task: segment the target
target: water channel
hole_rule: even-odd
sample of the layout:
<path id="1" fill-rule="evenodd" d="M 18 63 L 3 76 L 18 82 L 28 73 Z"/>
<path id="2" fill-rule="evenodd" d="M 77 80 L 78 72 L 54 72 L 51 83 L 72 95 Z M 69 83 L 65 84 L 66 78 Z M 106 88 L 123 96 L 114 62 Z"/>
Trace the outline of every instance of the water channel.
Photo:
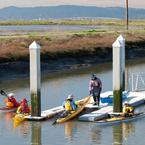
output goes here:
<path id="1" fill-rule="evenodd" d="M 49 31 L 47 32 L 51 32 L 55 31 L 53 32 L 66 31 L 81 31 L 90 30 L 94 30 L 94 29 L 99 31 L 112 30 L 123 30 L 126 28 L 123 26 L 113 26 L 112 28 L 112 25 L 8 25 L 6 26 L 0 26 L 0 35 L 7 35 L 24 34 L 29 34 L 33 32 L 35 33 L 38 32 L 44 32 L 42 33 Z M 143 30 L 144 28 L 144 26 L 129 26 L 129 29 L 136 30 L 136 29 Z"/>
<path id="2" fill-rule="evenodd" d="M 95 125 L 97 124 L 90 122 L 80 122 L 76 119 L 65 123 L 64 124 L 52 126 L 52 120 L 49 120 L 41 122 L 36 122 L 26 121 L 19 125 L 17 128 L 13 129 L 13 113 L 0 113 L 0 145 L 8 144 L 15 145 L 112 145 L 144 145 L 145 123 L 145 118 L 133 122 L 118 124 L 120 125 L 101 127 Z M 50 74 L 46 75 L 42 77 L 42 88 L 41 92 L 42 98 L 42 110 L 44 110 L 61 105 L 63 101 L 68 94 L 72 93 L 76 96 L 75 99 L 76 100 L 80 99 L 88 95 L 88 83 L 90 78 L 90 74 L 95 73 L 100 77 L 103 83 L 103 88 L 102 92 L 112 90 L 112 67 L 111 63 L 106 63 L 100 64 L 86 69 L 82 69 L 73 71 L 67 71 L 62 73 Z M 7 81 L 1 81 L 0 88 L 5 90 L 7 92 L 14 92 L 16 95 L 18 100 L 21 100 L 21 98 L 25 97 L 30 101 L 29 82 L 29 78 L 24 78 Z M 145 60 L 140 60 L 137 62 L 131 62 L 127 64 L 127 68 L 129 73 L 140 72 L 145 72 Z M 4 105 L 3 101 L 4 97 L 0 95 L 0 106 Z M 145 112 L 145 107 L 141 105 L 138 109 Z"/>

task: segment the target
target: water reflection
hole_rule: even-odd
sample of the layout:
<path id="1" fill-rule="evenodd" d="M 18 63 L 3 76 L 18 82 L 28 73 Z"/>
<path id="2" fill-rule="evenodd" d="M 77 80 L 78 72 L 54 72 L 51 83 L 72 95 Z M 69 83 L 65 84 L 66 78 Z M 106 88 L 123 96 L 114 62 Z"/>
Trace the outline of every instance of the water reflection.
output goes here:
<path id="1" fill-rule="evenodd" d="M 0 113 L 0 132 L 1 144 L 10 144 L 13 139 L 13 144 L 18 145 L 22 144 L 29 145 L 43 145 L 54 144 L 62 145 L 66 144 L 73 145 L 79 144 L 80 145 L 86 145 L 90 144 L 103 145 L 113 144 L 114 145 L 127 143 L 127 145 L 134 145 L 143 139 L 144 127 L 144 121 L 141 122 L 129 123 L 120 124 L 119 126 L 100 127 L 96 127 L 93 123 L 74 121 L 67 122 L 62 125 L 58 125 L 54 128 L 48 120 L 44 123 L 30 122 L 26 121 L 21 124 L 13 131 L 13 113 Z M 112 85 L 112 73 L 110 64 L 107 69 L 107 65 L 97 65 L 97 67 L 88 68 L 88 69 L 80 71 L 63 73 L 51 75 L 46 76 L 48 77 L 43 77 L 42 82 L 42 110 L 44 110 L 52 107 L 59 106 L 64 98 L 68 93 L 73 92 L 76 96 L 76 100 L 85 95 L 88 94 L 88 81 L 92 72 L 95 72 L 102 78 L 104 89 L 103 91 L 107 91 L 111 89 Z M 18 97 L 16 98 L 20 101 L 22 96 L 27 98 L 30 96 L 29 91 L 29 79 L 20 79 L 18 82 L 17 80 L 5 81 L 0 84 L 1 88 L 3 88 L 8 92 L 13 91 Z M 141 71 L 145 71 L 145 64 L 140 64 L 136 65 L 129 67 L 129 73 L 134 72 Z M 139 109 L 139 112 L 145 111 L 145 106 Z M 2 96 L 0 102 L 2 107 L 3 103 L 2 100 Z M 90 129 L 91 125 L 94 127 Z M 41 125 L 43 130 L 41 130 Z M 103 66 L 105 69 L 103 70 Z"/>
<path id="2" fill-rule="evenodd" d="M 0 113 L 0 118 L 4 118 L 5 122 L 8 122 L 13 118 L 14 114 L 13 112 L 6 112 L 4 113 Z"/>
<path id="3" fill-rule="evenodd" d="M 19 132 L 22 136 L 26 138 L 28 136 L 30 127 L 29 128 L 28 122 L 23 122 L 19 127 Z"/>
<path id="4" fill-rule="evenodd" d="M 113 126 L 113 145 L 122 145 L 123 141 L 123 135 L 122 126 L 120 125 L 118 126 Z"/>
<path id="5" fill-rule="evenodd" d="M 72 139 L 74 135 L 77 131 L 77 127 L 75 123 L 71 121 L 70 122 L 66 122 L 64 125 L 65 131 L 65 137 L 70 140 L 72 140 Z"/>
<path id="6" fill-rule="evenodd" d="M 127 142 L 129 135 L 131 135 L 135 130 L 135 126 L 131 123 L 122 123 L 122 124 L 115 126 L 113 126 L 112 130 L 113 128 L 113 145 L 121 145 L 124 143 L 122 142 Z"/>
<path id="7" fill-rule="evenodd" d="M 20 133 L 18 134 L 25 138 L 27 138 L 27 137 L 29 134 L 30 129 L 29 122 L 26 121 L 19 124 L 15 124 L 14 119 L 13 122 L 13 131 L 18 132 Z"/>
<path id="8" fill-rule="evenodd" d="M 91 131 L 91 138 L 92 142 L 96 143 L 97 144 L 101 144 L 101 139 L 102 129 L 99 127 L 95 128 L 94 127 Z"/>
<path id="9" fill-rule="evenodd" d="M 32 123 L 31 130 L 31 145 L 42 145 L 41 140 L 41 123 L 39 122 L 34 122 L 36 123 Z"/>
<path id="10" fill-rule="evenodd" d="M 133 123 L 123 123 L 122 126 L 123 133 L 123 137 L 126 141 L 129 136 L 130 135 L 135 132 L 135 125 L 134 127 Z"/>
<path id="11" fill-rule="evenodd" d="M 11 121 L 14 115 L 14 113 L 10 112 L 1 112 L 0 115 L 0 119 L 3 120 L 4 120 L 3 125 L 3 129 L 5 130 L 6 129 L 10 129 L 11 127 L 10 121 Z"/>

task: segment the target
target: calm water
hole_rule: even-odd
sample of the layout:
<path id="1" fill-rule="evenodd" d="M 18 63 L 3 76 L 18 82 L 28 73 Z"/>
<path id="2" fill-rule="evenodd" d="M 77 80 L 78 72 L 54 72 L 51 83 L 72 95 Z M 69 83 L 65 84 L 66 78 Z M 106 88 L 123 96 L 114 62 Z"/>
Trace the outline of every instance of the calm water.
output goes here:
<path id="1" fill-rule="evenodd" d="M 0 35 L 7 35 L 22 34 L 29 34 L 31 32 L 43 32 L 43 33 L 48 31 L 51 32 L 55 31 L 56 32 L 68 31 L 89 30 L 94 29 L 98 28 L 96 29 L 101 29 L 101 27 L 97 26 L 90 26 L 92 25 L 88 26 L 74 25 L 26 25 L 18 26 L 12 25 L 14 26 L 0 26 Z"/>
<path id="2" fill-rule="evenodd" d="M 79 122 L 77 119 L 60 125 L 52 126 L 52 120 L 49 120 L 41 122 L 31 122 L 27 121 L 23 123 L 16 128 L 13 128 L 13 113 L 0 113 L 0 145 L 8 144 L 19 145 L 79 145 L 116 145 L 144 145 L 145 124 L 145 120 L 144 118 L 131 123 L 126 123 L 114 126 L 98 127 L 95 123 L 87 122 Z M 90 74 L 95 72 L 102 80 L 103 84 L 103 92 L 108 90 L 112 90 L 112 77 L 111 64 L 105 64 L 101 65 L 97 65 L 96 67 L 89 68 L 84 70 L 67 72 L 62 74 L 50 75 L 43 77 L 42 82 L 42 88 L 41 92 L 42 98 L 42 110 L 43 110 L 57 106 L 59 106 L 68 94 L 72 93 L 76 96 L 75 98 L 76 100 L 82 98 L 88 94 L 88 85 Z M 18 96 L 17 99 L 19 100 L 23 97 L 29 98 L 29 79 L 18 79 L 20 80 L 6 81 L 0 83 L 0 88 L 2 88 L 8 92 L 14 92 Z M 128 73 L 145 71 L 145 61 L 144 61 L 137 64 L 132 62 L 128 67 Z M 0 105 L 3 106 L 3 96 L 0 96 Z M 145 112 L 145 106 L 138 108 L 138 109 Z"/>
<path id="3" fill-rule="evenodd" d="M 28 31 L 35 30 L 43 30 L 41 31 L 46 30 L 51 30 L 49 31 L 58 30 L 63 30 L 61 31 L 68 30 L 83 30 L 96 28 L 96 26 L 93 26 L 89 25 L 91 26 L 85 25 L 19 25 L 21 26 L 17 25 L 9 25 L 11 26 L 7 25 L 9 26 L 0 26 L 0 30 L 30 30 Z"/>
<path id="4" fill-rule="evenodd" d="M 5 35 L 10 33 L 11 32 L 13 34 L 23 33 L 27 33 L 33 31 L 31 32 L 36 31 L 34 32 L 40 31 L 44 32 L 45 31 L 67 31 L 88 30 L 94 29 L 101 30 L 116 30 L 125 29 L 125 28 L 123 25 L 122 27 L 118 26 L 112 26 L 114 27 L 107 25 L 109 26 L 103 25 L 9 25 L 7 26 L 0 26 L 0 34 L 2 35 L 6 34 Z M 144 29 L 144 27 L 142 26 L 129 26 L 129 29 Z"/>

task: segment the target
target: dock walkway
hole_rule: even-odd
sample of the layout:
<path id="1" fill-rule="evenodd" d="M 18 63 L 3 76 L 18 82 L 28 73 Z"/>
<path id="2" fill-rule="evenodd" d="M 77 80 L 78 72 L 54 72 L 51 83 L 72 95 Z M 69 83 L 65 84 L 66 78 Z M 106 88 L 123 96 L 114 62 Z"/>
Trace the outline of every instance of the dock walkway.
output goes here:
<path id="1" fill-rule="evenodd" d="M 80 121 L 95 121 L 99 119 L 104 119 L 102 118 L 109 116 L 107 115 L 113 112 L 113 108 L 112 103 L 100 103 L 100 107 L 96 106 L 98 105 L 93 106 L 93 98 L 91 98 L 90 104 L 86 105 L 85 109 L 86 108 L 96 108 L 97 110 L 87 114 L 81 115 L 79 118 Z M 139 92 L 129 92 L 127 96 L 123 101 L 128 101 L 129 104 L 135 107 L 139 106 L 140 105 L 145 103 L 145 91 L 141 91 Z M 37 121 L 48 119 L 53 117 L 57 114 L 63 112 L 64 108 L 61 106 L 57 106 L 59 107 L 55 107 L 41 112 L 41 117 L 37 117 L 27 116 L 26 119 L 29 120 L 39 120 Z M 109 95 L 113 95 L 113 91 L 110 91 L 100 94 L 103 95 L 103 96 L 108 94 Z"/>

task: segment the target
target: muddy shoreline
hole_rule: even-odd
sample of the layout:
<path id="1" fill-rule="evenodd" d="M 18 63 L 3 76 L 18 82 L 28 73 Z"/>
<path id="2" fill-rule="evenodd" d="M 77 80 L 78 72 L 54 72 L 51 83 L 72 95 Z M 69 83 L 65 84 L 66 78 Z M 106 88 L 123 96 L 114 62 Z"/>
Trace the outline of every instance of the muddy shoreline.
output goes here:
<path id="1" fill-rule="evenodd" d="M 116 39 L 118 35 L 114 34 L 110 35 L 111 34 L 97 34 L 99 35 L 76 36 L 72 36 L 68 38 L 59 36 L 61 39 L 50 40 L 42 38 L 42 39 L 39 38 L 35 39 L 42 47 L 41 54 L 41 67 L 42 75 L 45 74 L 58 72 L 62 71 L 79 69 L 83 68 L 87 68 L 91 66 L 95 65 L 99 63 L 112 62 L 112 44 Z M 0 81 L 5 80 L 9 80 L 24 77 L 29 77 L 29 51 L 28 47 L 35 38 L 27 39 L 29 38 L 10 38 L 8 39 L 4 39 L 0 42 L 1 46 L 0 67 Z M 145 57 L 145 35 L 125 34 L 126 44 L 126 60 L 141 58 Z"/>
<path id="2" fill-rule="evenodd" d="M 84 68 L 88 68 L 95 65 L 112 61 L 112 55 L 111 53 L 107 53 L 109 54 L 104 58 L 98 58 L 94 55 L 86 56 L 78 57 L 80 58 L 73 56 L 75 57 L 67 57 L 52 59 L 45 61 L 41 61 L 41 73 L 42 75 L 56 73 L 64 71 L 76 70 Z M 18 78 L 22 78 L 29 77 L 29 61 L 14 61 L 10 62 L 0 63 L 0 81 L 9 80 L 13 80 Z M 140 58 L 143 58 L 143 56 L 145 53 L 145 51 L 144 51 L 137 53 L 136 50 L 134 51 L 128 54 L 132 54 L 130 55 L 126 55 L 127 60 L 132 60 Z"/>
<path id="3" fill-rule="evenodd" d="M 96 59 L 95 56 L 92 56 L 88 57 L 81 57 L 81 59 L 76 57 L 66 57 L 53 59 L 45 61 L 41 61 L 41 71 L 42 75 L 44 74 L 48 74 L 60 72 L 70 70 L 74 70 L 83 68 L 87 68 L 91 66 L 95 65 L 98 63 L 103 63 L 109 61 L 111 61 L 110 58 L 106 59 L 105 61 L 100 59 L 101 60 Z M 0 81 L 5 80 L 10 80 L 14 79 L 19 78 L 29 77 L 29 61 L 12 61 L 14 62 L 10 62 L 0 63 Z"/>

